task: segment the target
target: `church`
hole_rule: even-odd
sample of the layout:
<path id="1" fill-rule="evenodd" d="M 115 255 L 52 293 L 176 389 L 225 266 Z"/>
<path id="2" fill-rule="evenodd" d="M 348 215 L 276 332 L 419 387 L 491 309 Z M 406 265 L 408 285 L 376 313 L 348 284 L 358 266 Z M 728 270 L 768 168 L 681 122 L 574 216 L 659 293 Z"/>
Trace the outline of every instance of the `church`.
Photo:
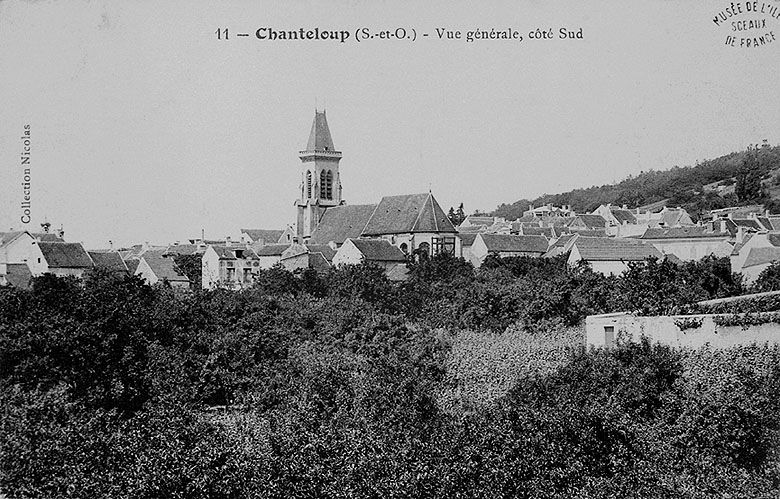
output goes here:
<path id="1" fill-rule="evenodd" d="M 461 255 L 460 240 L 457 231 L 431 192 L 416 194 L 385 196 L 376 204 L 348 205 L 344 199 L 339 168 L 342 153 L 335 148 L 325 112 L 316 111 L 305 150 L 300 151 L 300 175 L 299 196 L 295 203 L 297 212 L 295 233 L 297 241 L 304 244 L 330 245 L 334 249 L 340 248 L 349 239 L 365 239 L 382 240 L 408 254 L 424 253 L 431 255 L 446 252 L 457 256 Z"/>

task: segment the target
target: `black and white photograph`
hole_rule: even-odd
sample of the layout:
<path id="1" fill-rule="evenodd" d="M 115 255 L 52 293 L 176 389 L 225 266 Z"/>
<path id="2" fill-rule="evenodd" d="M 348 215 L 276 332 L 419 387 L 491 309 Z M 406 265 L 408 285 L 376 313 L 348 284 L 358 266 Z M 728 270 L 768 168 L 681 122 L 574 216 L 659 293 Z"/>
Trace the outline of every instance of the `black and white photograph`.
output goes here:
<path id="1" fill-rule="evenodd" d="M 0 498 L 780 498 L 780 0 L 491 0 L 479 2 L 460 0 L 224 0 L 0 0 Z"/>

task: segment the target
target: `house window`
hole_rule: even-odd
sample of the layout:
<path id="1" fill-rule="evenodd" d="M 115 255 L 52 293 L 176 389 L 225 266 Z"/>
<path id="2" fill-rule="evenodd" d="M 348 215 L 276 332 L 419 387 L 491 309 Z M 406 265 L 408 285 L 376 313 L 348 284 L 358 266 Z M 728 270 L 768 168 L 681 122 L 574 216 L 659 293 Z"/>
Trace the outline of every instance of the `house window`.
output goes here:
<path id="1" fill-rule="evenodd" d="M 228 268 L 227 271 L 227 280 L 229 281 L 233 281 L 235 280 L 236 270 L 235 268 Z"/>
<path id="2" fill-rule="evenodd" d="M 250 268 L 246 268 L 244 269 L 243 270 L 243 281 L 246 283 L 251 282 L 252 278 L 251 274 L 251 270 Z"/>
<path id="3" fill-rule="evenodd" d="M 432 238 L 433 252 L 435 254 L 448 253 L 454 256 L 455 252 L 455 237 L 447 236 L 437 237 Z"/>

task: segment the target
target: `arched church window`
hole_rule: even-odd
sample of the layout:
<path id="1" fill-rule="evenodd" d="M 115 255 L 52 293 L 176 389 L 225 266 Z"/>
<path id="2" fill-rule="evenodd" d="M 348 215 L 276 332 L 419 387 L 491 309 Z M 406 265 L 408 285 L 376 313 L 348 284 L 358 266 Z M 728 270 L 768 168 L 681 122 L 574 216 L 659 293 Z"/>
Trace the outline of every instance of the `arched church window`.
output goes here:
<path id="1" fill-rule="evenodd" d="M 307 194 L 307 198 L 311 198 L 312 196 L 312 172 L 309 170 L 306 175 Z"/>
<path id="2" fill-rule="evenodd" d="M 320 176 L 320 196 L 318 196 L 322 199 L 327 199 L 326 194 L 326 174 L 325 170 L 322 170 Z"/>
<path id="3" fill-rule="evenodd" d="M 333 177 L 332 172 L 328 169 L 326 176 L 326 199 L 333 199 L 333 191 L 332 187 L 333 181 Z"/>
<path id="4" fill-rule="evenodd" d="M 407 243 L 402 243 L 400 246 L 401 251 L 406 254 L 408 251 L 408 247 Z"/>

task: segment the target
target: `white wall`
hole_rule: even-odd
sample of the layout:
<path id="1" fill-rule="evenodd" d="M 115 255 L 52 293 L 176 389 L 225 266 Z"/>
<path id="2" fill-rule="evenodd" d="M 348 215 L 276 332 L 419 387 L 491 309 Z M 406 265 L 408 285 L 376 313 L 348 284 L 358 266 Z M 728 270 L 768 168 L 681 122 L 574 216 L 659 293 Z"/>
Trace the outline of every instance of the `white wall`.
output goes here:
<path id="1" fill-rule="evenodd" d="M 744 329 L 740 326 L 719 326 L 714 323 L 713 315 L 640 317 L 624 313 L 593 316 L 586 317 L 586 342 L 589 347 L 608 347 L 614 345 L 614 339 L 621 338 L 630 341 L 639 342 L 644 335 L 653 342 L 676 347 L 698 348 L 708 344 L 715 348 L 725 348 L 736 345 L 767 342 L 780 344 L 780 324 L 770 323 L 753 326 Z M 674 321 L 685 318 L 698 318 L 703 320 L 701 327 L 688 329 L 681 331 Z M 604 328 L 612 328 L 612 334 Z"/>

